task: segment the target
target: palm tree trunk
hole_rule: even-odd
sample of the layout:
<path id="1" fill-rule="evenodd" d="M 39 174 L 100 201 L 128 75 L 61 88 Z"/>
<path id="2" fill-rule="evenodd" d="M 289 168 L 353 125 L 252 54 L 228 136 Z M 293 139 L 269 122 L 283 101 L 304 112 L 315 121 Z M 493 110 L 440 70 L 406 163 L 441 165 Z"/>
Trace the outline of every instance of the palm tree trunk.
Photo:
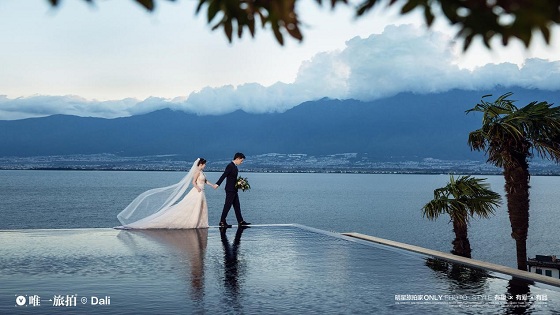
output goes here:
<path id="1" fill-rule="evenodd" d="M 468 237 L 468 228 L 466 224 L 460 224 L 453 220 L 453 230 L 456 236 L 453 242 L 452 241 L 453 247 L 452 254 L 464 257 L 471 258 L 471 250 L 470 243 Z"/>
<path id="2" fill-rule="evenodd" d="M 511 236 L 515 239 L 516 243 L 517 259 L 517 265 L 519 270 L 527 270 L 527 255 L 526 242 L 528 233 L 529 219 L 529 183 L 530 177 L 528 169 L 528 164 L 525 157 L 520 156 L 514 157 L 517 163 L 504 168 L 505 186 L 508 210 L 512 232 Z"/>

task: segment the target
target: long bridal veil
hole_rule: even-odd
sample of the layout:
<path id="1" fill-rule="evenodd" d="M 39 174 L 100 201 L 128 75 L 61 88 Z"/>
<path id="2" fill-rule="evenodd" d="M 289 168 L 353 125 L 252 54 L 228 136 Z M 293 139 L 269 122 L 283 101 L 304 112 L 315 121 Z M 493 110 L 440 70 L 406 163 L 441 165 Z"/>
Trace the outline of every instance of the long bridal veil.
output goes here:
<path id="1" fill-rule="evenodd" d="M 122 211 L 116 216 L 124 228 L 125 227 L 130 224 L 158 212 L 163 213 L 177 202 L 183 195 L 189 186 L 196 170 L 199 159 L 196 159 L 189 171 L 178 183 L 166 187 L 156 188 L 144 192 L 137 197 Z"/>

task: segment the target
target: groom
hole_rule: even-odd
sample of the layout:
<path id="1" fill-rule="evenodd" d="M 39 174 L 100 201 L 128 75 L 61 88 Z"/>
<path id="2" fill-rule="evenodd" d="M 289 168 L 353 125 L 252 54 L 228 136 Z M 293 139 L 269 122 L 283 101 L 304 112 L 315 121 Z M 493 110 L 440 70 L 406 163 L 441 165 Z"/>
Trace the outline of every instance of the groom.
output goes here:
<path id="1" fill-rule="evenodd" d="M 219 225 L 222 228 L 228 228 L 232 226 L 226 223 L 226 218 L 231 207 L 233 205 L 237 221 L 239 226 L 247 226 L 251 224 L 244 221 L 241 212 L 238 191 L 236 185 L 238 174 L 238 170 L 237 166 L 244 162 L 245 157 L 244 153 L 235 153 L 235 154 L 232 162 L 228 164 L 224 172 L 216 183 L 215 186 L 215 190 L 226 178 L 226 183 L 225 190 L 226 194 L 225 201 Z"/>

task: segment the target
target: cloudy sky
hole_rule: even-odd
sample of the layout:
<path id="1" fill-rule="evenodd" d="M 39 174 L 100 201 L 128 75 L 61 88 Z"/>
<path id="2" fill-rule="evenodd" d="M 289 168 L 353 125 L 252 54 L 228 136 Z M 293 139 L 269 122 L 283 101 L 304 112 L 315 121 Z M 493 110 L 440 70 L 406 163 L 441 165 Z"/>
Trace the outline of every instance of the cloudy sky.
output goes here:
<path id="1" fill-rule="evenodd" d="M 560 90 L 560 41 L 556 40 L 548 47 L 538 35 L 529 50 L 516 41 L 505 48 L 494 42 L 491 52 L 477 42 L 466 54 L 461 51 L 461 44 L 454 41 L 455 30 L 442 21 L 427 31 L 419 14 L 403 17 L 394 10 L 380 7 L 366 16 L 356 20 L 351 9 L 342 7 L 334 11 L 316 6 L 315 1 L 303 1 L 298 11 L 303 24 L 304 41 L 300 43 L 288 38 L 286 46 L 279 46 L 270 31 L 258 29 L 255 38 L 245 37 L 229 43 L 221 30 L 212 31 L 203 14 L 195 15 L 196 1 L 158 1 L 156 11 L 151 14 L 132 1 L 98 1 L 94 6 L 82 1 L 62 1 L 60 8 L 52 9 L 46 0 L 0 1 L 0 121 L 49 115 L 58 113 L 111 118 L 144 113 L 167 107 L 202 114 L 221 114 L 240 109 L 250 112 L 282 112 L 302 102 L 326 97 L 337 98 L 352 98 L 365 101 L 386 97 L 405 91 L 420 93 L 444 91 L 454 88 L 487 88 L 497 84 Z M 551 37 L 558 38 L 560 31 L 557 27 Z"/>

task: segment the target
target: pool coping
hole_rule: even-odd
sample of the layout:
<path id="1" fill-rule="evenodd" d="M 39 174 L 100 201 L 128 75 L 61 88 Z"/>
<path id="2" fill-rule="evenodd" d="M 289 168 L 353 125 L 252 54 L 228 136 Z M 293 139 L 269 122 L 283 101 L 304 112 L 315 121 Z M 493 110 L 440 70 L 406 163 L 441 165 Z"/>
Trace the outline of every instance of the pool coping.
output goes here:
<path id="1" fill-rule="evenodd" d="M 343 232 L 342 235 L 392 247 L 414 252 L 448 261 L 462 264 L 470 267 L 481 268 L 509 275 L 513 277 L 520 278 L 525 280 L 534 281 L 558 287 L 560 287 L 560 279 L 558 279 L 509 267 L 473 259 L 442 252 L 408 244 L 367 235 L 355 232 Z"/>

